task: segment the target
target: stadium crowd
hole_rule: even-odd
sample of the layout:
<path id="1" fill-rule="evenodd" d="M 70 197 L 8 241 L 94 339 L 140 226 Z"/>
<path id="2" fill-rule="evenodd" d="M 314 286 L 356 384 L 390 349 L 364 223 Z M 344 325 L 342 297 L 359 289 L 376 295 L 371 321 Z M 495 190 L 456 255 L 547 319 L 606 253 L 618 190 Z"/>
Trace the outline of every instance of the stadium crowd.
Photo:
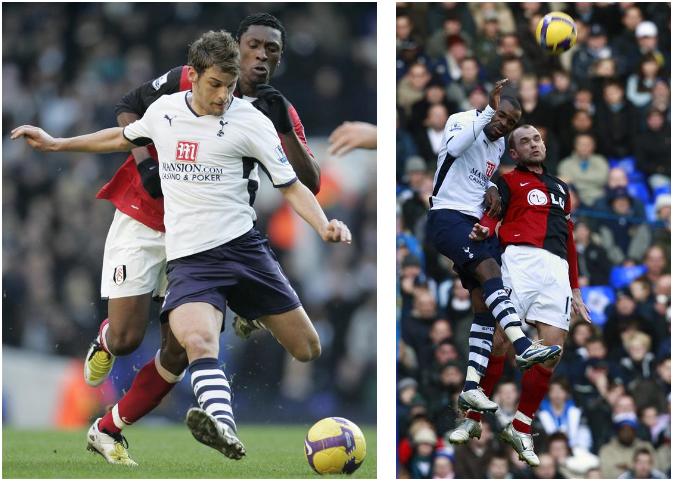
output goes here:
<path id="1" fill-rule="evenodd" d="M 357 119 L 375 122 L 376 62 L 375 37 L 376 9 L 367 3 L 343 9 L 336 4 L 140 4 L 126 3 L 3 5 L 3 345 L 82 359 L 107 310 L 99 295 L 103 246 L 115 209 L 106 201 L 95 201 L 95 194 L 120 166 L 127 155 L 39 154 L 8 140 L 9 130 L 22 124 L 36 124 L 56 136 L 72 136 L 116 125 L 113 107 L 127 91 L 185 62 L 188 44 L 210 28 L 235 32 L 241 19 L 264 8 L 284 22 L 288 37 L 280 67 L 271 82 L 295 105 L 322 169 L 322 191 L 318 197 L 329 217 L 343 219 L 352 229 L 355 244 L 341 249 L 322 244 L 302 221 L 295 219 L 261 171 L 262 186 L 257 199 L 258 228 L 268 233 L 274 249 L 315 324 L 323 342 L 323 358 L 305 367 L 295 366 L 272 337 L 260 335 L 243 343 L 228 328 L 228 373 L 237 375 L 251 403 L 239 413 L 240 420 L 311 419 L 316 409 L 323 416 L 338 414 L 372 422 L 375 418 L 375 182 L 375 152 L 354 153 L 351 161 L 326 155 L 328 134 L 344 120 Z M 148 325 L 147 352 L 153 354 L 159 343 L 157 317 Z M 350 168 L 356 160 L 361 167 L 358 181 Z M 344 49 L 347 44 L 359 45 L 359 49 Z M 182 420 L 183 408 L 173 415 Z M 276 395 L 283 389 L 281 403 Z"/>
<path id="2" fill-rule="evenodd" d="M 397 76 L 397 358 L 397 472 L 399 478 L 670 478 L 671 295 L 670 254 L 670 3 L 474 3 L 398 4 L 396 20 Z M 464 381 L 468 352 L 468 335 L 472 317 L 469 295 L 452 271 L 452 264 L 425 241 L 425 222 L 444 126 L 449 114 L 486 106 L 493 82 L 504 77 L 510 79 L 510 94 L 517 96 L 523 108 L 521 123 L 533 124 L 542 133 L 547 149 L 546 169 L 571 184 L 581 289 L 594 321 L 591 325 L 573 318 L 564 351 L 547 396 L 534 420 L 535 448 L 542 465 L 530 470 L 512 450 L 497 441 L 497 424 L 490 417 L 484 424 L 481 438 L 453 448 L 443 437 L 460 419 L 455 405 Z M 575 19 L 578 31 L 577 45 L 559 57 L 548 56 L 538 45 L 534 33 L 541 16 L 553 10 L 565 11 Z M 515 414 L 519 396 L 517 368 L 510 364 L 492 396 L 506 416 Z M 507 152 L 498 173 L 514 170 Z"/>

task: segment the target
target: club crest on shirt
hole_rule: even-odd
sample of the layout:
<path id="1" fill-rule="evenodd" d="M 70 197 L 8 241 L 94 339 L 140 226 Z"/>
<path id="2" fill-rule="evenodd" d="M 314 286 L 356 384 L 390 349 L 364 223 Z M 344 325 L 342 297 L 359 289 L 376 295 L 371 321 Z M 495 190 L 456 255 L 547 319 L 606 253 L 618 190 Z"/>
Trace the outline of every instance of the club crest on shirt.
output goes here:
<path id="1" fill-rule="evenodd" d="M 126 265 L 120 265 L 116 267 L 115 267 L 113 275 L 113 280 L 116 285 L 120 285 L 125 281 L 126 277 Z"/>
<path id="2" fill-rule="evenodd" d="M 449 129 L 449 132 L 458 131 L 462 129 L 462 125 L 458 122 L 456 122 L 452 124 Z"/>
<path id="3" fill-rule="evenodd" d="M 275 153 L 278 159 L 281 164 L 288 164 L 289 162 L 285 153 L 281 145 L 279 145 L 275 147 Z"/>
<path id="4" fill-rule="evenodd" d="M 528 192 L 527 198 L 529 205 L 540 206 L 548 204 L 548 199 L 545 193 L 538 189 L 534 189 Z"/>

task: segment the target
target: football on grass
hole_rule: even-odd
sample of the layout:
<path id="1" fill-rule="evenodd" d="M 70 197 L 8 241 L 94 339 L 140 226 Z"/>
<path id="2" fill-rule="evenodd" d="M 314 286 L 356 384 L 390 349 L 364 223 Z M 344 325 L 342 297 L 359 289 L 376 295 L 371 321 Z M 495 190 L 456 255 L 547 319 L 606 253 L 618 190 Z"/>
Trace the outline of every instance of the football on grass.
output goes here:
<path id="1" fill-rule="evenodd" d="M 320 420 L 309 429 L 305 441 L 305 451 L 308 462 L 314 471 L 320 474 L 350 474 L 357 470 L 365 458 L 366 452 L 366 444 L 364 436 L 358 426 L 346 419 L 338 417 L 333 417 Z"/>

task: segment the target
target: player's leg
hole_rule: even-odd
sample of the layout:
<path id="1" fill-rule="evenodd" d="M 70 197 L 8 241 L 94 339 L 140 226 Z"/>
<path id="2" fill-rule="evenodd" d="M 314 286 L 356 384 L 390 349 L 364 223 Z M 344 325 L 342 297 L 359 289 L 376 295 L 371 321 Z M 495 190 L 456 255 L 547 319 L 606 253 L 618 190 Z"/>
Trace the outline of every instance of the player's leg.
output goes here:
<path id="1" fill-rule="evenodd" d="M 511 345 L 503 330 L 499 327 L 496 327 L 493 339 L 492 348 L 487 367 L 484 374 L 481 379 L 479 384 L 486 397 L 490 397 L 494 390 L 494 388 L 502 376 L 506 359 L 506 354 Z M 465 420 L 461 421 L 456 428 L 448 432 L 447 437 L 449 442 L 456 444 L 466 443 L 471 437 L 480 438 L 481 432 L 481 424 L 482 412 L 473 409 L 467 411 Z"/>
<path id="2" fill-rule="evenodd" d="M 122 429 L 136 422 L 152 411 L 183 377 L 188 364 L 186 352 L 173 335 L 168 324 L 161 327 L 162 341 L 161 350 L 143 366 L 134 379 L 130 388 L 120 400 L 100 419 L 93 424 L 88 434 L 88 448 L 97 452 L 108 462 L 112 464 L 129 465 L 133 462 L 126 451 L 126 441 L 122 433 Z"/>
<path id="3" fill-rule="evenodd" d="M 493 317 L 483 300 L 482 293 L 477 281 L 463 272 L 460 272 L 460 277 L 465 288 L 471 288 L 470 292 L 474 316 L 469 335 L 469 356 L 465 382 L 463 390 L 457 399 L 460 409 L 494 413 L 498 408 L 497 404 L 491 401 L 479 385 L 487 369 L 490 353 L 492 349 L 495 326 Z"/>
<path id="4" fill-rule="evenodd" d="M 117 210 L 106 239 L 103 261 L 101 284 L 101 297 L 108 299 L 108 317 L 101 323 L 98 334 L 88 351 L 84 367 L 85 382 L 95 387 L 105 380 L 113 366 L 115 356 L 130 354 L 139 346 L 144 336 L 149 318 L 150 303 L 153 293 L 159 289 L 164 275 L 166 262 L 164 246 L 164 234 L 148 227 Z"/>
<path id="5" fill-rule="evenodd" d="M 311 321 L 302 306 L 280 314 L 269 315 L 258 318 L 285 349 L 298 361 L 305 362 L 317 359 L 321 353 L 321 347 L 319 337 Z"/>
<path id="6" fill-rule="evenodd" d="M 547 346 L 556 345 L 562 347 L 566 339 L 569 326 L 571 291 L 569 284 L 567 263 L 559 257 L 539 248 L 510 248 L 504 255 L 503 263 L 511 278 L 513 291 L 523 310 L 523 317 L 536 325 L 539 339 Z M 521 384 L 521 398 L 513 422 L 500 433 L 499 437 L 511 445 L 518 453 L 520 458 L 533 467 L 539 465 L 539 460 L 534 451 L 531 433 L 532 420 L 548 390 L 550 379 L 554 369 L 560 358 L 559 354 L 555 359 L 533 366 L 524 373 Z"/>
<path id="7" fill-rule="evenodd" d="M 453 210 L 441 209 L 430 211 L 427 221 L 427 240 L 433 242 L 439 252 L 453 261 L 456 270 L 471 274 L 478 282 L 483 290 L 483 297 L 491 313 L 503 329 L 516 350 L 518 366 L 523 369 L 551 358 L 560 352 L 560 347 L 546 347 L 533 346 L 531 341 L 522 332 L 520 319 L 504 288 L 500 267 L 494 256 L 500 243 L 494 237 L 484 241 L 475 241 L 468 238 L 477 219 Z"/>
<path id="8" fill-rule="evenodd" d="M 532 342 L 523 332 L 521 325 L 521 320 L 515 307 L 504 288 L 504 282 L 502 278 L 502 272 L 496 261 L 492 257 L 480 262 L 475 268 L 475 275 L 481 284 L 485 301 L 492 314 L 499 323 L 509 340 L 513 345 L 516 352 L 516 362 L 519 368 L 524 371 L 530 367 L 554 359 L 562 353 L 562 347 L 557 345 L 544 345 Z"/>
<path id="9" fill-rule="evenodd" d="M 177 341 L 186 351 L 194 394 L 199 406 L 189 410 L 186 419 L 187 424 L 195 438 L 199 441 L 218 450 L 228 458 L 241 459 L 245 454 L 245 449 L 236 435 L 236 427 L 231 402 L 232 395 L 228 381 L 218 360 L 219 338 L 223 321 L 223 312 L 213 305 L 205 302 L 188 302 L 175 307 L 168 315 L 171 330 Z"/>

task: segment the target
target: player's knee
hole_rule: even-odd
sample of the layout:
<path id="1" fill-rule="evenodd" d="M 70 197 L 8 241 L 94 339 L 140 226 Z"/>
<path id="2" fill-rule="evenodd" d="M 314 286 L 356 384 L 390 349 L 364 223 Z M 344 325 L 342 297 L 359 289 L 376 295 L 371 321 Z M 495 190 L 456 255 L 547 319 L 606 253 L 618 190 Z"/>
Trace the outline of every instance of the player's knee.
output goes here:
<path id="1" fill-rule="evenodd" d="M 188 359 L 185 350 L 168 349 L 163 347 L 160 351 L 160 362 L 165 369 L 177 376 L 181 374 L 188 366 Z"/>
<path id="2" fill-rule="evenodd" d="M 318 336 L 316 336 L 308 340 L 301 346 L 292 353 L 295 359 L 302 362 L 308 362 L 316 359 L 320 357 L 322 351 L 320 342 Z"/>
<path id="3" fill-rule="evenodd" d="M 110 351 L 116 356 L 122 356 L 130 354 L 136 350 L 140 345 L 144 336 L 144 332 L 134 329 L 125 329 L 117 330 L 110 328 L 109 329 L 106 335 L 106 343 Z"/>
<path id="4" fill-rule="evenodd" d="M 187 355 L 193 359 L 197 359 L 201 357 L 206 357 L 212 355 L 215 350 L 216 355 L 218 350 L 217 341 L 214 342 L 210 337 L 197 333 L 191 333 L 184 338 L 183 344 L 186 351 Z"/>

